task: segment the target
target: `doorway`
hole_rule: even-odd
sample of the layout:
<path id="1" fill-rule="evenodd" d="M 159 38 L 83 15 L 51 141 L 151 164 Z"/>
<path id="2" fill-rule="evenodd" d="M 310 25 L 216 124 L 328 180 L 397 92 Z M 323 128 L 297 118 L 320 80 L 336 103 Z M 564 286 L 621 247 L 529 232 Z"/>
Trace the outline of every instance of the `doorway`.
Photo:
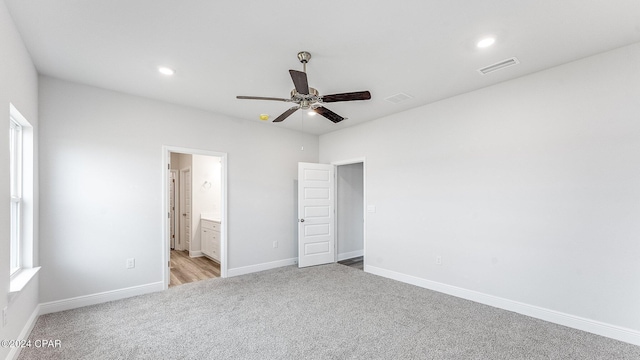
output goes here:
<path id="1" fill-rule="evenodd" d="M 172 147 L 164 146 L 163 153 L 165 167 L 164 171 L 163 202 L 166 212 L 163 229 L 162 249 L 164 269 L 163 275 L 165 287 L 216 277 L 226 277 L 227 263 L 227 218 L 226 213 L 227 205 L 226 184 L 227 162 L 226 153 L 222 153 L 203 150 Z"/>
<path id="2" fill-rule="evenodd" d="M 338 263 L 359 269 L 364 271 L 364 213 L 365 209 L 364 202 L 364 162 L 355 162 L 336 165 L 336 235 L 337 249 L 336 253 Z"/>

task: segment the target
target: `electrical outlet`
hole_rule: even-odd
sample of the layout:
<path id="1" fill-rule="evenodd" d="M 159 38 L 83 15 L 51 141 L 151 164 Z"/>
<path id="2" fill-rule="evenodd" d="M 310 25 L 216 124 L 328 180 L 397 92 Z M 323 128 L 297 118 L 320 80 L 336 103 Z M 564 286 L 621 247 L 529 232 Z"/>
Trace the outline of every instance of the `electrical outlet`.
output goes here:
<path id="1" fill-rule="evenodd" d="M 128 258 L 126 261 L 126 268 L 129 269 L 135 268 L 135 258 Z"/>
<path id="2" fill-rule="evenodd" d="M 438 265 L 442 265 L 442 257 L 440 256 L 436 256 L 436 264 Z"/>
<path id="3" fill-rule="evenodd" d="M 278 248 L 278 241 L 276 240 L 277 241 L 273 241 L 273 248 Z"/>
<path id="4" fill-rule="evenodd" d="M 8 308 L 6 307 L 5 306 L 2 310 L 2 325 L 3 327 L 7 325 L 7 319 L 8 313 L 7 315 Z"/>

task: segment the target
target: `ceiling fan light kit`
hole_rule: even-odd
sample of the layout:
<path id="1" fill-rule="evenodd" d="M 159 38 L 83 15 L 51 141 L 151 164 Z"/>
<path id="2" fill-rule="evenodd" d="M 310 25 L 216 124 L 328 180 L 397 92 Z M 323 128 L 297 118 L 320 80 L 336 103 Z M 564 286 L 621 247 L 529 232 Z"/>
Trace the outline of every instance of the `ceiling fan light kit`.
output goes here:
<path id="1" fill-rule="evenodd" d="M 302 51 L 297 54 L 298 59 L 303 65 L 303 71 L 289 70 L 290 76 L 294 84 L 294 88 L 290 94 L 290 98 L 281 98 L 250 96 L 237 96 L 237 99 L 264 100 L 273 101 L 292 102 L 297 105 L 292 107 L 273 120 L 273 122 L 280 122 L 284 120 L 296 111 L 300 109 L 312 111 L 326 118 L 335 123 L 337 123 L 345 119 L 345 118 L 322 106 L 323 103 L 353 101 L 366 100 L 372 99 L 369 91 L 363 91 L 325 95 L 320 95 L 318 90 L 309 86 L 306 71 L 306 64 L 311 60 L 311 54 L 306 51 Z"/>

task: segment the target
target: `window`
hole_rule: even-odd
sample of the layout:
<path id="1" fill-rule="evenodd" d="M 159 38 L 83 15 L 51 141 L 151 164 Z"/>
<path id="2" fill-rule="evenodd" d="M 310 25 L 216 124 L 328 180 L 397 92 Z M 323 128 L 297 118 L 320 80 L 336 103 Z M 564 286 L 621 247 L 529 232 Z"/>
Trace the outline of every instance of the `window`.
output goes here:
<path id="1" fill-rule="evenodd" d="M 10 139 L 9 143 L 10 149 L 10 184 L 11 206 L 10 217 L 11 221 L 10 226 L 11 231 L 10 236 L 10 271 L 12 275 L 22 268 L 21 254 L 22 240 L 22 215 L 23 201 L 22 197 L 23 163 L 22 138 L 23 130 L 21 124 L 14 117 L 12 112 L 10 118 Z"/>
<path id="2" fill-rule="evenodd" d="M 35 202 L 34 195 L 34 130 L 31 125 L 14 106 L 10 103 L 9 124 L 9 151 L 10 159 L 9 163 L 10 191 L 10 271 L 11 280 L 10 289 L 17 289 L 25 284 L 24 279 L 35 273 L 33 252 L 34 236 L 34 206 Z"/>
<path id="3" fill-rule="evenodd" d="M 33 127 L 12 104 L 10 104 L 9 129 L 9 153 L 10 157 L 9 166 L 10 188 L 10 275 L 9 298 L 10 303 L 16 299 L 17 294 L 34 278 L 40 268 L 36 266 L 36 260 L 34 256 L 34 233 L 35 229 L 34 210 L 36 203 L 34 196 L 36 185 L 34 181 L 35 158 L 34 151 L 36 147 Z"/>

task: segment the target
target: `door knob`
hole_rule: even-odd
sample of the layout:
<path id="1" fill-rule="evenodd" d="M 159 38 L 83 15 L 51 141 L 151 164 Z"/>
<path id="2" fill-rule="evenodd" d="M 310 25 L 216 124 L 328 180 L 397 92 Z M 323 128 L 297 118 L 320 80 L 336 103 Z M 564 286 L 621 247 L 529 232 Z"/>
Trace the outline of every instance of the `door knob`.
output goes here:
<path id="1" fill-rule="evenodd" d="M 306 220 L 302 219 L 301 218 L 300 222 L 304 222 Z"/>

